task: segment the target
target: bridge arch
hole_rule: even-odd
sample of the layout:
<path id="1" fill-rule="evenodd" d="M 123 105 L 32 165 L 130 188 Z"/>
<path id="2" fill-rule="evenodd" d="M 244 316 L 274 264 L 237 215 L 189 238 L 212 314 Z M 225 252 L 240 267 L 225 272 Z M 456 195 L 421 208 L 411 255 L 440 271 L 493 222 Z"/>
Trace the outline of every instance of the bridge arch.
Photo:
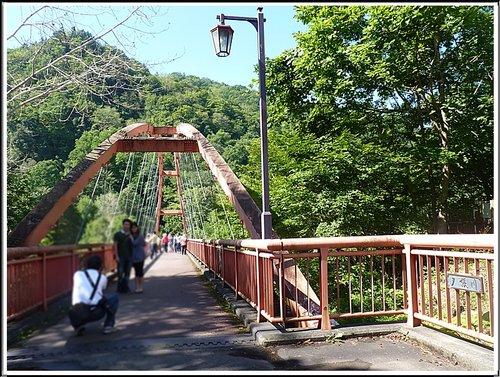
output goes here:
<path id="1" fill-rule="evenodd" d="M 175 127 L 164 126 L 157 127 L 143 123 L 134 123 L 118 131 L 105 140 L 92 151 L 55 186 L 45 195 L 35 208 L 30 211 L 8 236 L 7 247 L 30 246 L 36 246 L 57 222 L 64 212 L 76 199 L 79 194 L 98 172 L 100 168 L 106 165 L 117 152 L 199 152 L 208 165 L 212 173 L 216 178 L 235 209 L 251 237 L 256 239 L 261 237 L 260 210 L 234 173 L 217 151 L 197 129 L 190 124 L 182 123 Z M 278 238 L 274 232 L 273 238 Z"/>
<path id="2" fill-rule="evenodd" d="M 37 246 L 79 194 L 98 172 L 101 167 L 105 166 L 117 152 L 189 152 L 194 153 L 199 152 L 225 193 L 246 228 L 252 239 L 261 239 L 261 211 L 234 173 L 217 151 L 195 127 L 187 123 L 181 123 L 175 127 L 163 126 L 157 127 L 142 123 L 134 123 L 113 134 L 92 151 L 43 197 L 36 207 L 32 209 L 8 236 L 7 243 L 8 247 Z M 307 313 L 308 303 L 313 313 L 319 312 L 319 299 L 314 292 L 310 290 L 309 284 L 299 269 L 292 268 L 295 263 L 291 262 L 284 272 L 285 284 L 290 301 L 294 301 L 298 298 L 297 306 L 292 304 L 292 311 L 297 316 Z M 310 301 L 306 303 L 305 294 L 308 290 Z M 273 230 L 271 238 L 280 238 Z M 315 326 L 318 324 L 310 321 L 306 326 Z"/>

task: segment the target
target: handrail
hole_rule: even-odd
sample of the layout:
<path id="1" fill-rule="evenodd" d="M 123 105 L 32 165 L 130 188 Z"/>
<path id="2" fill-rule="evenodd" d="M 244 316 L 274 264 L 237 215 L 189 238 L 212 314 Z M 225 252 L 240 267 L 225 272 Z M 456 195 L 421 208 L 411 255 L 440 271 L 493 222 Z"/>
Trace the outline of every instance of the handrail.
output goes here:
<path id="1" fill-rule="evenodd" d="M 7 320 L 9 321 L 27 314 L 33 310 L 40 308 L 47 310 L 49 303 L 67 293 L 71 292 L 74 272 L 81 268 L 81 263 L 89 255 L 101 255 L 103 259 L 103 272 L 109 273 L 117 269 L 111 242 L 98 244 L 77 244 L 67 245 L 16 247 L 7 249 L 7 284 L 8 288 L 7 303 Z"/>
<path id="2" fill-rule="evenodd" d="M 100 249 L 104 248 L 111 247 L 111 243 L 101 243 L 97 244 L 68 244 L 62 245 L 42 246 L 38 246 L 16 247 L 7 248 L 7 260 L 10 260 L 28 255 L 35 254 L 46 254 L 56 252 L 68 251 L 79 250 L 89 250 Z"/>
<path id="3" fill-rule="evenodd" d="M 495 242 L 495 234 L 479 234 L 471 235 L 465 234 L 447 235 L 432 234 L 430 235 L 394 235 L 372 236 L 337 237 L 297 238 L 262 240 L 251 239 L 243 240 L 220 240 L 214 241 L 217 245 L 231 246 L 273 251 L 290 250 L 297 250 L 321 248 L 370 247 L 393 246 L 403 246 L 410 243 L 413 247 L 432 247 L 493 249 Z"/>

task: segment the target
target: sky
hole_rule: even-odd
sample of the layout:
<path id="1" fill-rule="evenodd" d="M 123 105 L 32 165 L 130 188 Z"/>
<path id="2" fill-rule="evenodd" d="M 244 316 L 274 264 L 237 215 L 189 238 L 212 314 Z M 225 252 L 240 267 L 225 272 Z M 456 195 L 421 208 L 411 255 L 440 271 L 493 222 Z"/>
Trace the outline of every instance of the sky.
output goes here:
<path id="1" fill-rule="evenodd" d="M 150 67 L 150 72 L 154 74 L 164 74 L 175 72 L 204 77 L 231 85 L 249 86 L 253 80 L 258 80 L 258 75 L 255 69 L 258 57 L 257 32 L 248 21 L 226 21 L 226 25 L 231 25 L 234 31 L 231 53 L 228 57 L 216 57 L 209 29 L 219 24 L 216 16 L 220 14 L 245 17 L 257 17 L 257 7 L 262 6 L 266 21 L 264 25 L 265 51 L 267 59 L 276 57 L 283 51 L 296 45 L 293 34 L 299 31 L 305 31 L 307 27 L 295 19 L 293 5 L 300 3 L 263 3 L 197 3 L 152 3 L 147 5 L 158 7 L 160 13 L 152 19 L 149 25 L 128 23 L 126 25 L 150 32 L 145 34 L 121 27 L 121 31 L 128 33 L 135 47 L 127 47 L 127 55 L 134 58 Z M 97 17 L 78 15 L 73 21 L 86 30 L 96 34 L 115 24 L 117 19 L 122 19 L 135 3 L 124 3 L 117 5 L 110 3 L 94 3 L 84 7 L 72 4 L 53 3 L 54 6 L 69 6 L 73 11 L 95 15 L 98 10 L 98 6 L 113 7 L 114 17 L 108 12 Z M 43 4 L 31 3 L 4 3 L 4 37 L 7 48 L 20 46 L 13 38 L 8 38 L 34 9 Z M 27 39 L 37 37 L 33 28 L 23 27 L 15 36 Z M 106 38 L 110 44 L 117 45 L 116 40 Z"/>

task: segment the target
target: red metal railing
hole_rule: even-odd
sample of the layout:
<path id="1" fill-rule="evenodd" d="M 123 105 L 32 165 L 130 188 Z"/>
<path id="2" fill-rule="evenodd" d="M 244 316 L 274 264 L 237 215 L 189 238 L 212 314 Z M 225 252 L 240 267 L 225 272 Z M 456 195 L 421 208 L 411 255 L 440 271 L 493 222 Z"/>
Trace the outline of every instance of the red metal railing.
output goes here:
<path id="1" fill-rule="evenodd" d="M 94 255 L 100 255 L 103 259 L 104 267 L 103 271 L 107 273 L 116 269 L 116 263 L 113 256 L 112 244 L 94 244 L 90 245 L 64 245 L 45 247 L 44 246 L 7 248 L 7 321 L 18 318 L 37 308 L 42 308 L 46 311 L 49 303 L 70 292 L 72 288 L 74 272 L 83 267 L 87 257 Z"/>
<path id="2" fill-rule="evenodd" d="M 494 235 L 420 235 L 416 236 L 381 236 L 264 240 L 217 241 L 188 240 L 188 250 L 207 266 L 239 295 L 243 297 L 256 308 L 260 316 L 272 322 L 287 323 L 309 321 L 321 321 L 321 329 L 328 330 L 332 319 L 405 314 L 409 325 L 416 326 L 425 321 L 492 343 L 494 334 Z M 46 309 L 49 302 L 71 291 L 73 273 L 83 265 L 84 258 L 96 253 L 103 256 L 105 273 L 116 269 L 111 243 L 92 245 L 68 245 L 45 247 L 24 247 L 7 249 L 7 282 L 8 294 L 7 319 L 11 320 L 39 307 Z M 285 275 L 298 277 L 297 268 L 305 273 L 306 286 L 300 286 L 296 281 L 285 281 Z M 308 310 L 304 314 L 291 316 L 286 309 L 299 303 Z M 318 300 L 312 290 L 321 292 Z M 318 276 L 316 282 L 311 276 Z"/>
<path id="3" fill-rule="evenodd" d="M 404 251 L 408 266 L 408 276 L 411 276 L 408 322 L 412 325 L 419 325 L 422 320 L 493 344 L 494 334 L 494 258 L 493 250 L 494 240 L 493 235 L 453 235 L 435 239 L 428 238 L 411 242 L 411 238 L 403 239 L 405 246 Z"/>
<path id="4" fill-rule="evenodd" d="M 217 241 L 189 240 L 188 250 L 208 267 L 239 295 L 245 298 L 268 321 L 286 323 L 320 320 L 322 329 L 329 330 L 331 319 L 383 316 L 406 315 L 409 326 L 416 326 L 425 321 L 492 343 L 494 334 L 494 278 L 493 235 L 429 235 L 397 236 L 377 236 L 297 239 Z M 308 286 L 299 288 L 295 283 L 295 291 L 288 288 L 284 278 L 286 270 L 298 268 L 303 272 Z M 448 280 L 456 277 L 462 277 L 481 288 L 480 292 L 472 292 L 456 285 L 450 286 Z M 300 302 L 307 310 L 307 314 L 291 317 L 287 308 Z M 319 302 L 312 301 L 309 290 L 319 291 Z M 316 281 L 310 280 L 312 276 L 320 276 Z"/>

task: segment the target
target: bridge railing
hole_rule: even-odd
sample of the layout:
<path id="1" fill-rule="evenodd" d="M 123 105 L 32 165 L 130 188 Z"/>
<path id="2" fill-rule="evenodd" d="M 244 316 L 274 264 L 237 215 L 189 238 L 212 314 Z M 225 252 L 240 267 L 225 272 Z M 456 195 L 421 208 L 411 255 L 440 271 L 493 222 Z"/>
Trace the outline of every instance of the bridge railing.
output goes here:
<path id="1" fill-rule="evenodd" d="M 494 235 L 395 235 L 381 236 L 293 239 L 215 241 L 189 240 L 188 250 L 207 266 L 239 295 L 246 299 L 267 321 L 287 324 L 303 321 L 320 321 L 322 330 L 330 330 L 332 319 L 390 316 L 401 315 L 406 317 L 410 326 L 418 326 L 424 321 L 491 343 L 494 338 Z M 307 281 L 307 287 L 300 287 L 295 283 L 295 290 L 290 291 L 286 286 L 284 275 L 287 268 L 300 268 Z M 291 317 L 286 307 L 298 302 L 308 309 L 307 315 Z M 310 299 L 309 288 L 319 293 L 319 303 L 315 303 Z"/>
<path id="2" fill-rule="evenodd" d="M 108 273 L 116 269 L 116 263 L 113 256 L 112 244 L 96 244 L 76 245 L 63 245 L 44 247 L 39 246 L 7 248 L 7 321 L 18 318 L 27 313 L 38 308 L 46 310 L 49 303 L 70 292 L 72 288 L 74 272 L 84 266 L 86 259 L 92 255 L 100 255 L 103 259 L 104 267 L 103 272 Z"/>

